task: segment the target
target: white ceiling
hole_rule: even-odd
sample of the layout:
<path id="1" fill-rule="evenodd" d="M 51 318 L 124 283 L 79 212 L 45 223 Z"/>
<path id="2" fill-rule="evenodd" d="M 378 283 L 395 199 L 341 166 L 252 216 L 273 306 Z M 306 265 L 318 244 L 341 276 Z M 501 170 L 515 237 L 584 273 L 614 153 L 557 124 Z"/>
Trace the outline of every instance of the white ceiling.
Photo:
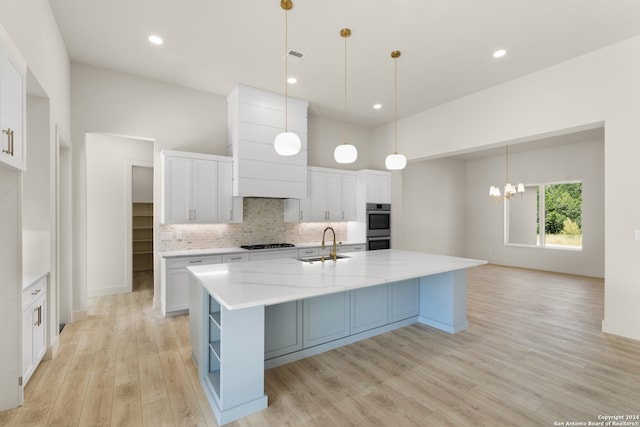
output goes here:
<path id="1" fill-rule="evenodd" d="M 393 61 L 390 57 L 391 50 L 402 50 L 402 56 L 398 60 L 398 116 L 403 117 L 640 34 L 640 0 L 293 0 L 295 6 L 289 13 L 289 48 L 306 54 L 299 64 L 289 64 L 290 74 L 298 78 L 299 83 L 289 88 L 289 95 L 310 101 L 311 115 L 342 120 L 344 104 L 344 39 L 338 34 L 341 28 L 348 27 L 354 32 L 348 40 L 348 121 L 365 126 L 373 127 L 393 120 Z M 225 96 L 237 82 L 277 92 L 284 93 L 284 13 L 278 0 L 49 0 L 72 60 L 160 80 Z M 166 43 L 160 47 L 150 45 L 146 37 L 152 33 L 161 35 Z M 498 48 L 508 49 L 508 55 L 496 61 L 491 55 Z M 371 109 L 376 101 L 384 105 L 380 111 Z"/>

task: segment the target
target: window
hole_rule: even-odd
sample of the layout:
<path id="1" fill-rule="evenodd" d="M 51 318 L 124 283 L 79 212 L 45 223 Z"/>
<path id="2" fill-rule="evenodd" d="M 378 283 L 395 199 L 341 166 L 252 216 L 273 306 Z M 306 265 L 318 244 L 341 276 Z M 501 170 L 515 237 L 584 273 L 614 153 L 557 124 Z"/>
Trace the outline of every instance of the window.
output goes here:
<path id="1" fill-rule="evenodd" d="M 526 190 L 522 198 L 516 198 L 505 203 L 505 243 L 510 244 L 551 248 L 582 249 L 582 182 L 565 182 L 561 183 L 530 185 L 525 186 Z"/>

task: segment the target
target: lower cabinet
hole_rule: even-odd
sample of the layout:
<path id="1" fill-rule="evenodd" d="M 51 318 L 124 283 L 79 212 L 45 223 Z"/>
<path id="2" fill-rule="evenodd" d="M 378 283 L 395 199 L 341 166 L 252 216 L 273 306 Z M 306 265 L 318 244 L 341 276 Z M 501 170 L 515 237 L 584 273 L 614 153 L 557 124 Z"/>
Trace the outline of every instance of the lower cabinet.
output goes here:
<path id="1" fill-rule="evenodd" d="M 302 319 L 303 305 L 302 300 L 294 301 L 265 307 L 265 360 L 303 349 L 302 338 Z"/>
<path id="2" fill-rule="evenodd" d="M 190 275 L 186 267 L 197 265 L 203 265 L 218 264 L 222 262 L 222 256 L 216 254 L 215 256 L 187 257 L 173 258 L 162 261 L 162 284 L 161 303 L 163 315 L 183 313 L 189 309 L 189 279 Z"/>
<path id="3" fill-rule="evenodd" d="M 350 334 L 350 292 L 342 292 L 338 293 L 320 296 L 303 300 L 303 348 L 306 348 L 349 336 Z"/>
<path id="4" fill-rule="evenodd" d="M 265 307 L 265 360 L 273 359 L 285 355 L 378 328 L 418 316 L 419 312 L 419 279 L 411 279 L 403 281 L 369 287 L 274 305 Z"/>
<path id="5" fill-rule="evenodd" d="M 351 291 L 351 334 L 362 332 L 385 325 L 389 322 L 388 295 L 388 285 L 384 285 L 374 286 Z"/>
<path id="6" fill-rule="evenodd" d="M 46 307 L 47 295 L 47 276 L 44 276 L 23 290 L 23 297 L 22 328 L 22 370 L 23 386 L 26 384 L 42 359 L 46 351 L 47 341 L 46 335 L 47 315 Z"/>
<path id="7" fill-rule="evenodd" d="M 411 279 L 389 284 L 389 322 L 395 322 L 419 315 L 419 279 Z"/>

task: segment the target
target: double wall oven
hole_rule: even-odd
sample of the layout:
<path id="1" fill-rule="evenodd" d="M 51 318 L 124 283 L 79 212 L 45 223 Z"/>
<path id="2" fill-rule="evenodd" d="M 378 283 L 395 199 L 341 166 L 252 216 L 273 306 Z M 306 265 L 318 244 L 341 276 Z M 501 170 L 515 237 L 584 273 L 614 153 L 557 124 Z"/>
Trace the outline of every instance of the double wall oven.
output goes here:
<path id="1" fill-rule="evenodd" d="M 387 204 L 367 203 L 366 212 L 366 230 L 367 250 L 391 249 L 391 205 Z"/>

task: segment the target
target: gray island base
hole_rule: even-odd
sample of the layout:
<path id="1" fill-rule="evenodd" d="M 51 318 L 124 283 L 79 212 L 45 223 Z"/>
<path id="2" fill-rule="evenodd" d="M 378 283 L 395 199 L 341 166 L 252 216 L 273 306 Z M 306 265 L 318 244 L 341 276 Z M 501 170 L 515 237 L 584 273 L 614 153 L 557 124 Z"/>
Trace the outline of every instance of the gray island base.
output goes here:
<path id="1" fill-rule="evenodd" d="M 190 337 L 199 377 L 217 420 L 222 425 L 268 407 L 268 401 L 264 389 L 264 370 L 348 344 L 418 322 L 451 333 L 457 333 L 469 327 L 466 316 L 466 269 L 486 263 L 485 261 L 390 249 L 377 251 L 348 253 L 346 258 L 321 262 L 306 262 L 295 259 L 281 259 L 190 267 Z"/>

